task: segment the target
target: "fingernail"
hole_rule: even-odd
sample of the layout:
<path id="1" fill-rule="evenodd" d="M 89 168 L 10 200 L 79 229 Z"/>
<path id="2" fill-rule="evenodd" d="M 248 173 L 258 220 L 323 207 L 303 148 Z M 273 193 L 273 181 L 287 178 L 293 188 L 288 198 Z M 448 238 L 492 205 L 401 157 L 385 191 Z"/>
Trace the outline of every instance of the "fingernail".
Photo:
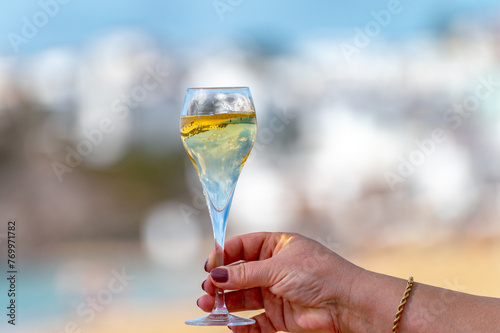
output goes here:
<path id="1" fill-rule="evenodd" d="M 228 281 L 228 270 L 224 268 L 214 268 L 210 273 L 210 274 L 214 281 L 221 283 L 224 283 Z"/>
<path id="2" fill-rule="evenodd" d="M 197 299 L 196 303 L 199 308 L 200 306 L 199 305 L 199 301 L 200 299 L 201 298 Z"/>
<path id="3" fill-rule="evenodd" d="M 202 290 L 204 290 L 204 284 L 206 280 L 204 280 L 201 285 Z"/>
<path id="4" fill-rule="evenodd" d="M 207 273 L 208 272 L 207 268 L 208 260 L 208 258 L 205 262 L 204 267 L 204 269 Z"/>

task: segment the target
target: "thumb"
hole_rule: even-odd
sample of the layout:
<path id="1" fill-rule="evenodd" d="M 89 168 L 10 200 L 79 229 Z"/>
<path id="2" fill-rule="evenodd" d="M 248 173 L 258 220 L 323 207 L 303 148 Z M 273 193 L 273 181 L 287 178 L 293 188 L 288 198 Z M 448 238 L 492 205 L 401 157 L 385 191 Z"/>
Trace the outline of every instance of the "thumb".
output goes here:
<path id="1" fill-rule="evenodd" d="M 257 261 L 241 263 L 236 265 L 228 266 L 222 266 L 212 269 L 210 273 L 211 279 L 215 286 L 224 289 L 229 289 L 233 290 L 246 289 L 256 287 L 271 287 L 274 283 L 274 278 L 276 275 L 273 268 L 274 266 L 269 264 L 268 260 Z"/>

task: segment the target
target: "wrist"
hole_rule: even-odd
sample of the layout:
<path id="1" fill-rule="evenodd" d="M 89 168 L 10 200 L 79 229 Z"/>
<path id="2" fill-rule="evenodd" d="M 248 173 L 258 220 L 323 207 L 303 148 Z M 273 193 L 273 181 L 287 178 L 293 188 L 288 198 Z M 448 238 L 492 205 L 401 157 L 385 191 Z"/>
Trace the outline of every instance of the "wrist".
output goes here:
<path id="1" fill-rule="evenodd" d="M 373 330 L 367 329 L 368 326 L 364 322 L 368 320 L 370 307 L 366 302 L 365 295 L 370 292 L 367 287 L 372 273 L 362 268 L 349 263 L 351 267 L 346 267 L 342 275 L 337 275 L 335 280 L 331 285 L 332 287 L 329 294 L 329 301 L 331 315 L 339 332 L 373 332 Z"/>
<path id="2" fill-rule="evenodd" d="M 406 281 L 404 280 L 369 271 L 363 269 L 353 280 L 350 288 L 346 314 L 344 316 L 344 324 L 347 332 L 391 332 L 394 318 L 406 286 Z"/>

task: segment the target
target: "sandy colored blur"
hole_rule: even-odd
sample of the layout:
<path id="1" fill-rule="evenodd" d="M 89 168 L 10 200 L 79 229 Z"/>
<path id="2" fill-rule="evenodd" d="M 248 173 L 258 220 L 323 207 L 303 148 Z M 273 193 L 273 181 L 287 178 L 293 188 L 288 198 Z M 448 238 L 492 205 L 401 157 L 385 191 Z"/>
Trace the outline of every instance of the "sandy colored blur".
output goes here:
<path id="1" fill-rule="evenodd" d="M 415 281 L 468 293 L 485 296 L 500 297 L 500 286 L 498 282 L 500 275 L 500 237 L 473 239 L 450 239 L 431 246 L 423 246 L 416 244 L 410 244 L 391 247 L 377 248 L 351 256 L 350 260 L 367 269 L 382 273 L 399 277 L 406 279 L 410 276 L 414 276 Z"/>
<path id="2" fill-rule="evenodd" d="M 497 282 L 500 277 L 500 237 L 488 238 L 451 239 L 430 245 L 407 244 L 389 247 L 372 245 L 370 250 L 358 250 L 343 255 L 351 261 L 367 269 L 404 278 L 413 275 L 417 283 L 424 283 L 452 289 L 463 292 L 487 296 L 500 297 L 500 287 Z M 196 305 L 196 298 L 193 294 L 164 300 L 158 305 L 158 297 L 152 297 L 150 302 L 141 302 L 139 307 L 136 302 L 126 298 L 118 302 L 114 302 L 91 323 L 87 326 L 80 321 L 83 332 L 103 333 L 113 332 L 128 333 L 143 331 L 150 333 L 179 332 L 197 332 L 204 333 L 229 331 L 222 327 L 197 327 L 184 325 L 184 320 L 205 315 Z M 179 286 L 187 290 L 194 291 L 201 296 L 202 290 L 197 291 L 202 280 L 206 277 L 206 273 L 200 273 L 198 280 L 191 280 Z M 61 324 L 56 326 L 49 325 L 43 332 L 61 331 L 65 326 Z M 190 272 L 177 272 L 182 280 L 189 278 Z M 246 317 L 251 317 L 260 311 L 242 313 Z M 134 284 L 144 284 L 143 278 L 138 277 Z M 161 288 L 161 277 L 156 284 L 153 288 Z"/>

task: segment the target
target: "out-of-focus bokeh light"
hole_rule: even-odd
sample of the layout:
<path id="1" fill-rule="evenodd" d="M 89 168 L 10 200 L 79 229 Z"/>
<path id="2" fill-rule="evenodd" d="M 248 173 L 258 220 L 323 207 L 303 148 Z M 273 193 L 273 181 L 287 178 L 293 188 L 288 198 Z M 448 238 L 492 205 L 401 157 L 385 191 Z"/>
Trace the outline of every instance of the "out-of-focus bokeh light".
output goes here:
<path id="1" fill-rule="evenodd" d="M 191 216 L 191 211 L 186 211 L 177 203 L 172 202 L 165 204 L 161 204 L 150 211 L 143 226 L 142 235 L 143 242 L 147 249 L 149 255 L 159 263 L 168 267 L 185 268 L 193 263 L 199 253 L 202 235 L 199 224 L 199 220 Z"/>

